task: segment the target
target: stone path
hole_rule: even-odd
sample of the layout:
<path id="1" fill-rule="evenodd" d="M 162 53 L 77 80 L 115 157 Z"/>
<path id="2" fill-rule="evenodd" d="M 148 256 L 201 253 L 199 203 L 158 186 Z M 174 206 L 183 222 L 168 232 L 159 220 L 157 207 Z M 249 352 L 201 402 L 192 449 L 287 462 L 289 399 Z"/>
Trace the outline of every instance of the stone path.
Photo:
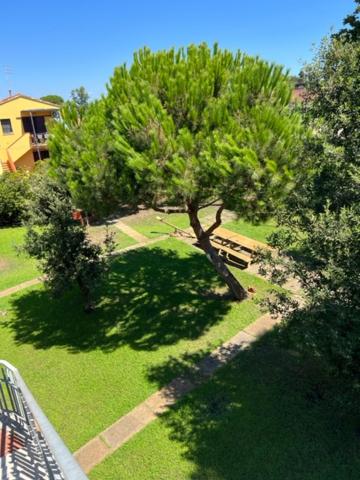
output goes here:
<path id="1" fill-rule="evenodd" d="M 222 366 L 228 362 L 260 336 L 271 329 L 278 320 L 272 319 L 268 313 L 261 317 L 216 349 L 197 364 L 191 377 L 180 377 L 176 378 L 166 386 L 156 392 L 136 407 L 79 449 L 74 455 L 86 474 L 95 466 L 101 462 L 170 407 L 176 403 L 179 399 L 194 389 L 209 378 Z M 146 237 L 132 228 L 119 219 L 114 225 L 120 230 L 138 242 L 138 243 L 114 252 L 113 256 L 118 255 L 167 239 L 170 235 L 165 235 L 152 239 Z M 7 296 L 24 289 L 42 282 L 43 278 L 35 278 L 0 292 L 0 298 Z M 225 211 L 223 217 L 224 222 L 234 219 L 233 213 Z M 177 236 L 175 237 L 194 246 L 194 239 Z M 203 219 L 203 224 L 212 224 L 213 216 L 209 215 Z M 257 268 L 252 267 L 250 272 L 258 276 Z M 192 234 L 191 228 L 185 230 Z"/>
<path id="2" fill-rule="evenodd" d="M 146 240 L 113 252 L 112 255 L 117 256 L 125 253 L 129 251 L 141 248 L 167 239 L 170 237 L 167 235 L 163 235 L 156 238 L 150 239 L 145 236 Z M 32 286 L 39 284 L 43 282 L 43 278 L 39 277 L 24 282 L 12 287 L 6 289 L 0 292 L 0 298 L 5 297 Z"/>
<path id="3" fill-rule="evenodd" d="M 39 278 L 35 278 L 21 283 L 15 286 L 6 289 L 2 291 L 0 291 L 0 298 L 10 295 L 24 289 L 37 284 L 42 283 L 43 280 L 40 276 Z"/>
<path id="4" fill-rule="evenodd" d="M 124 233 L 134 239 L 138 242 L 142 243 L 150 241 L 149 240 L 149 238 L 143 235 L 122 221 L 120 220 L 114 224 L 115 227 L 119 229 Z"/>
<path id="5" fill-rule="evenodd" d="M 197 364 L 191 377 L 178 377 L 136 407 L 75 452 L 74 456 L 87 474 L 98 464 L 115 451 L 136 434 L 143 429 L 182 397 L 194 389 L 209 378 L 221 367 L 231 360 L 240 352 L 246 348 L 260 336 L 271 329 L 277 321 L 271 318 L 267 313 L 239 332 L 229 340 L 216 349 Z"/>

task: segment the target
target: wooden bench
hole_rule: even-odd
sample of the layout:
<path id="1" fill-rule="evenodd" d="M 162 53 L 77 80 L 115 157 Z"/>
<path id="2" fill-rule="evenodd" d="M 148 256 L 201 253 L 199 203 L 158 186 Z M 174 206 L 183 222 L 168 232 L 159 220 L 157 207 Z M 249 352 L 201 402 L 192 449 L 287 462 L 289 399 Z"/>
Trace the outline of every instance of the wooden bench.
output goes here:
<path id="1" fill-rule="evenodd" d="M 247 267 L 251 260 L 251 256 L 247 254 L 242 252 L 237 251 L 227 246 L 213 240 L 210 240 L 211 244 L 221 255 L 221 253 L 225 253 L 225 257 L 229 260 L 233 260 L 231 257 L 241 261 L 241 263 L 245 264 Z"/>

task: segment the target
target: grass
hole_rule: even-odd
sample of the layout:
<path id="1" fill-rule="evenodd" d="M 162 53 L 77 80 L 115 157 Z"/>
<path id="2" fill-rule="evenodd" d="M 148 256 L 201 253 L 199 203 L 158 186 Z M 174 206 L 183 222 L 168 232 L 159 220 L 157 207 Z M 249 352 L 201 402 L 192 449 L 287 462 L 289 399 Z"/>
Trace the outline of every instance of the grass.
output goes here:
<path id="1" fill-rule="evenodd" d="M 157 213 L 134 217 L 125 219 L 125 223 L 126 223 L 140 233 L 149 238 L 155 238 L 165 234 L 171 234 L 175 229 L 159 221 L 156 217 L 159 217 L 181 229 L 187 229 L 190 225 L 188 215 L 185 213 L 173 213 L 171 214 Z M 206 216 L 214 214 L 216 209 L 215 207 L 208 207 L 200 210 L 200 219 L 204 219 Z"/>
<path id="2" fill-rule="evenodd" d="M 115 227 L 111 226 L 108 229 L 109 233 L 113 234 L 113 238 L 116 246 L 116 250 L 122 249 L 137 243 L 136 241 Z M 90 237 L 94 242 L 101 243 L 105 240 L 107 230 L 105 226 L 102 225 L 98 226 L 89 226 L 89 233 Z"/>
<path id="3" fill-rule="evenodd" d="M 276 227 L 276 223 L 272 220 L 260 225 L 254 225 L 243 220 L 240 219 L 223 224 L 224 227 L 235 232 L 262 242 L 267 243 L 267 237 L 272 233 L 273 233 Z"/>
<path id="4" fill-rule="evenodd" d="M 0 228 L 0 290 L 8 288 L 30 279 L 34 278 L 40 274 L 36 266 L 36 261 L 31 259 L 23 254 L 19 255 L 16 247 L 20 246 L 23 242 L 26 229 L 22 227 L 15 228 Z"/>
<path id="5" fill-rule="evenodd" d="M 13 228 L 4 228 L 0 229 L 0 291 L 36 277 L 40 275 L 36 261 L 23 254 L 19 254 L 17 247 L 21 246 L 23 242 L 26 229 L 23 227 L 17 227 Z M 121 249 L 136 243 L 136 241 L 114 227 L 110 227 L 110 231 L 114 232 L 114 240 L 116 244 L 116 249 Z M 89 228 L 90 236 L 95 242 L 100 242 L 105 238 L 106 229 L 103 225 Z"/>
<path id="6" fill-rule="evenodd" d="M 3 357 L 18 367 L 39 403 L 69 447 L 74 451 L 175 376 L 173 370 L 169 369 L 163 373 L 161 383 L 149 374 L 168 361 L 170 357 L 178 358 L 186 352 L 209 351 L 261 315 L 257 303 L 250 299 L 240 304 L 229 302 L 209 294 L 209 290 L 219 287 L 219 279 L 204 255 L 175 239 L 169 239 L 150 247 L 131 251 L 116 258 L 108 279 L 99 293 L 100 304 L 96 312 L 90 315 L 84 314 L 77 291 L 72 291 L 63 298 L 51 298 L 41 285 L 0 300 L 0 349 Z M 264 296 L 269 284 L 247 273 L 237 270 L 236 274 L 246 286 L 256 286 L 258 299 Z"/>
<path id="7" fill-rule="evenodd" d="M 188 214 L 178 213 L 167 214 L 157 213 L 152 214 L 127 218 L 125 222 L 130 226 L 140 233 L 149 238 L 155 238 L 162 235 L 172 233 L 175 229 L 159 221 L 156 217 L 160 217 L 179 228 L 184 229 L 189 227 Z M 275 222 L 272 220 L 260 225 L 254 225 L 239 219 L 224 224 L 223 226 L 236 232 L 262 242 L 266 242 L 269 235 L 275 230 L 276 226 Z M 214 207 L 209 207 L 200 211 L 200 219 L 203 219 L 208 216 L 214 215 L 216 208 Z"/>
<path id="8" fill-rule="evenodd" d="M 227 366 L 223 368 L 208 382 L 187 396 L 168 412 L 151 424 L 93 470 L 90 475 L 91 480 L 114 480 L 119 478 L 133 480 L 262 480 L 357 480 L 360 476 L 360 443 L 355 416 L 344 415 L 344 410 L 335 405 L 330 395 L 318 396 L 318 386 L 323 380 L 322 375 L 304 366 L 303 361 L 283 351 L 273 348 L 267 340 L 243 352 Z"/>

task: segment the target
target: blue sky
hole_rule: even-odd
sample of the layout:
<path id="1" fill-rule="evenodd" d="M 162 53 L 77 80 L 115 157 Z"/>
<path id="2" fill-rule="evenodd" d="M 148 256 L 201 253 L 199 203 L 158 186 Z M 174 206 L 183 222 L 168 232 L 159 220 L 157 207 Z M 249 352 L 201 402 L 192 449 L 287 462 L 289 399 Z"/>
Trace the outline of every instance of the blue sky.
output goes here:
<path id="1" fill-rule="evenodd" d="M 216 41 L 223 47 L 233 50 L 240 49 L 251 54 L 258 54 L 267 59 L 284 65 L 297 74 L 303 62 L 311 59 L 313 45 L 318 43 L 333 28 L 338 29 L 346 15 L 354 10 L 353 0 L 168 0 L 129 1 L 117 0 L 59 0 L 37 0 L 33 2 L 18 0 L 15 2 L 3 2 L 0 9 L 2 45 L 0 56 L 0 98 L 7 95 L 8 85 L 3 66 L 9 66 L 11 70 L 11 86 L 13 91 L 38 97 L 46 94 L 57 93 L 67 98 L 72 88 L 84 85 L 94 99 L 105 91 L 105 85 L 115 66 L 125 62 L 130 63 L 133 51 L 145 45 L 153 49 L 161 49 L 205 41 L 211 44 Z"/>

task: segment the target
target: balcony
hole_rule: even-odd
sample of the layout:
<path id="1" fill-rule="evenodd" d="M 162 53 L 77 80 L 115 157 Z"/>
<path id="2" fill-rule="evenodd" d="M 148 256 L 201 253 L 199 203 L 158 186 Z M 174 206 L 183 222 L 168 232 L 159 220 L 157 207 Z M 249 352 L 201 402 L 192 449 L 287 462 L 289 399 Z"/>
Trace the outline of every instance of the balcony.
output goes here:
<path id="1" fill-rule="evenodd" d="M 86 476 L 65 445 L 39 406 L 29 390 L 17 369 L 4 360 L 0 360 L 0 460 L 1 464 L 0 471 L 2 480 L 18 479 L 45 480 L 88 480 Z"/>
<path id="2" fill-rule="evenodd" d="M 48 138 L 48 134 L 47 132 L 43 132 L 41 133 L 31 133 L 30 136 L 31 145 L 36 147 L 41 146 L 43 146 L 47 145 Z"/>

